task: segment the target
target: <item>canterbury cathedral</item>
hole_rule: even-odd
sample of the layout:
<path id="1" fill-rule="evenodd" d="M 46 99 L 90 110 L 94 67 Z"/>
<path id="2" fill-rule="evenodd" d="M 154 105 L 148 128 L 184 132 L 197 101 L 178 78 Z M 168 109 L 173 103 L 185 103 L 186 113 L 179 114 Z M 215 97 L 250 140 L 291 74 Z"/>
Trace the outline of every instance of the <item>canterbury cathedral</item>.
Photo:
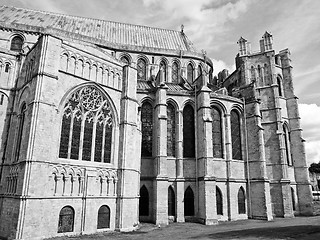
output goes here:
<path id="1" fill-rule="evenodd" d="M 268 32 L 262 33 L 258 51 L 252 52 L 248 40 L 242 37 L 238 40 L 239 52 L 235 54 L 236 70 L 229 74 L 226 69 L 213 77 L 214 64 L 204 52 L 196 49 L 183 30 L 177 31 L 3 6 L 0 12 L 0 239 L 40 239 L 48 237 L 87 234 L 104 231 L 134 231 L 142 221 L 164 226 L 172 222 L 197 222 L 208 225 L 248 218 L 271 220 L 275 217 L 289 217 L 312 214 L 312 198 L 297 100 L 294 91 L 290 51 L 286 49 L 276 52 L 273 48 L 273 36 Z"/>

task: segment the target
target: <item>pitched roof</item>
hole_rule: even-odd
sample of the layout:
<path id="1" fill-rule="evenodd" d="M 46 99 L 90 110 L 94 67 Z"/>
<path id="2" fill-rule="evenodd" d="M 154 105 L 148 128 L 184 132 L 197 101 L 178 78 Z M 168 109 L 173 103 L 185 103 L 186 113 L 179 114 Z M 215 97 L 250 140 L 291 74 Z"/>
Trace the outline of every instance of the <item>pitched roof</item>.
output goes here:
<path id="1" fill-rule="evenodd" d="M 175 55 L 180 54 L 180 50 L 195 56 L 201 55 L 197 51 L 184 33 L 177 31 L 136 25 L 82 17 L 65 15 L 57 13 L 46 12 L 5 6 L 0 6 L 0 27 L 7 28 L 11 28 L 22 31 L 51 34 L 60 37 L 64 37 L 86 41 L 108 47 L 132 51 L 153 52 L 168 52 Z"/>

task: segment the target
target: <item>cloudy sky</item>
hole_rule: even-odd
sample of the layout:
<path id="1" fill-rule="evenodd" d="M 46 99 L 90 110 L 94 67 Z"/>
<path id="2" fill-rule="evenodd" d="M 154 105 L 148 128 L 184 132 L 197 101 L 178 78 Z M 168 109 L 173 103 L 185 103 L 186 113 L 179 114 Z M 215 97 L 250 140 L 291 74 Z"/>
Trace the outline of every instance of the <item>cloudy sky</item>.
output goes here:
<path id="1" fill-rule="evenodd" d="M 266 29 L 273 34 L 275 51 L 279 51 L 286 48 L 290 49 L 292 56 L 292 64 L 294 68 L 294 85 L 296 94 L 299 98 L 301 122 L 304 130 L 303 135 L 306 140 L 306 146 L 308 162 L 320 162 L 320 10 L 320 1 L 316 0 L 89 0 L 0 0 L 1 5 L 13 6 L 94 18 L 179 30 L 181 25 L 184 24 L 184 31 L 199 50 L 205 49 L 209 57 L 213 59 L 215 72 L 225 68 L 233 71 L 234 65 L 234 58 L 238 49 L 236 42 L 242 36 L 252 43 L 252 50 L 258 50 L 258 43 Z"/>

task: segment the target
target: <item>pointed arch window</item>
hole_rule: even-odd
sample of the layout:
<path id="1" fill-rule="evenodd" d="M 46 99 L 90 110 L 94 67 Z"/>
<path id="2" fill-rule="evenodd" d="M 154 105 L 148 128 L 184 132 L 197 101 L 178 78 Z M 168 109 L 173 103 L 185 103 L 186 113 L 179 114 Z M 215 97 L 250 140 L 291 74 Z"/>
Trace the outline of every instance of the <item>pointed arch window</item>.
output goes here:
<path id="1" fill-rule="evenodd" d="M 183 112 L 183 157 L 195 157 L 195 135 L 194 116 L 194 111 L 193 107 L 189 104 L 184 107 Z"/>
<path id="2" fill-rule="evenodd" d="M 297 210 L 296 209 L 296 207 L 295 204 L 296 206 L 295 199 L 295 193 L 293 188 L 291 186 L 291 193 L 292 203 L 293 211 Z"/>
<path id="3" fill-rule="evenodd" d="M 71 95 L 64 106 L 64 111 L 62 119 L 61 135 L 60 140 L 59 157 L 80 160 L 110 163 L 111 161 L 111 155 L 113 120 L 113 114 L 108 100 L 99 90 L 92 86 L 87 86 L 78 90 Z"/>
<path id="4" fill-rule="evenodd" d="M 13 51 L 20 52 L 22 50 L 23 42 L 23 38 L 19 36 L 14 36 L 16 37 L 13 37 L 11 41 L 10 50 Z"/>
<path id="5" fill-rule="evenodd" d="M 245 196 L 245 192 L 243 188 L 244 187 L 240 187 L 239 191 L 238 192 L 238 213 L 241 214 L 245 214 L 246 212 L 246 208 L 245 203 L 246 205 Z"/>
<path id="6" fill-rule="evenodd" d="M 149 214 L 149 194 L 147 188 L 143 185 L 140 190 L 139 207 L 139 216 L 148 216 Z"/>
<path id="7" fill-rule="evenodd" d="M 292 166 L 291 150 L 290 147 L 290 133 L 287 126 L 284 123 L 283 128 L 283 138 L 285 150 L 285 161 L 287 162 L 288 166 Z"/>
<path id="8" fill-rule="evenodd" d="M 217 215 L 223 215 L 223 200 L 221 191 L 219 187 L 216 187 L 216 205 Z"/>
<path id="9" fill-rule="evenodd" d="M 69 232 L 73 232 L 74 226 L 74 210 L 73 208 L 69 206 L 66 206 L 62 208 L 59 215 L 58 229 L 58 233 Z"/>
<path id="10" fill-rule="evenodd" d="M 163 60 L 160 62 L 159 69 L 163 69 L 164 73 L 164 81 L 167 82 L 167 65 L 165 61 Z"/>
<path id="11" fill-rule="evenodd" d="M 144 157 L 148 157 L 152 156 L 152 149 L 153 129 L 153 110 L 152 106 L 149 102 L 145 102 L 142 104 L 141 111 L 142 136 L 141 155 Z"/>
<path id="12" fill-rule="evenodd" d="M 184 215 L 187 216 L 194 216 L 194 194 L 190 186 L 189 185 L 185 192 L 184 197 Z"/>
<path id="13" fill-rule="evenodd" d="M 175 200 L 175 194 L 173 188 L 170 186 L 168 189 L 168 215 L 170 216 L 174 216 L 176 215 Z"/>
<path id="14" fill-rule="evenodd" d="M 111 228 L 110 227 L 110 208 L 106 205 L 104 205 L 100 207 L 98 211 L 97 229 Z"/>
<path id="15" fill-rule="evenodd" d="M 147 80 L 146 73 L 147 72 L 146 67 L 147 66 L 146 62 L 143 58 L 139 58 L 137 62 L 137 80 L 142 80 L 146 81 Z"/>
<path id="16" fill-rule="evenodd" d="M 212 107 L 211 109 L 212 123 L 212 134 L 213 152 L 213 156 L 217 158 L 223 158 L 222 139 L 222 129 L 221 112 L 216 107 Z"/>
<path id="17" fill-rule="evenodd" d="M 251 66 L 250 72 L 251 74 L 251 81 L 255 80 L 256 79 L 256 75 L 254 66 Z"/>
<path id="18" fill-rule="evenodd" d="M 277 77 L 278 92 L 279 96 L 282 97 L 283 97 L 283 89 L 282 80 L 280 76 Z"/>
<path id="19" fill-rule="evenodd" d="M 190 62 L 187 66 L 187 80 L 191 85 L 194 79 L 194 69 L 192 64 Z"/>
<path id="20" fill-rule="evenodd" d="M 26 104 L 23 104 L 21 108 L 21 111 L 19 116 L 19 122 L 18 131 L 16 147 L 16 153 L 15 158 L 16 156 L 16 161 L 18 161 L 20 157 L 21 146 L 22 140 L 24 137 L 25 125 L 26 111 Z"/>
<path id="21" fill-rule="evenodd" d="M 180 68 L 178 63 L 177 62 L 173 62 L 172 67 L 172 83 L 179 83 L 179 76 Z"/>
<path id="22" fill-rule="evenodd" d="M 175 131 L 176 123 L 175 119 L 176 117 L 175 113 L 175 109 L 173 105 L 169 103 L 167 107 L 167 156 L 171 156 L 175 157 Z"/>
<path id="23" fill-rule="evenodd" d="M 237 111 L 233 110 L 232 109 L 230 118 L 231 120 L 231 131 L 232 149 L 232 158 L 235 159 L 241 160 L 242 159 L 242 155 L 241 136 L 241 131 L 240 116 Z"/>

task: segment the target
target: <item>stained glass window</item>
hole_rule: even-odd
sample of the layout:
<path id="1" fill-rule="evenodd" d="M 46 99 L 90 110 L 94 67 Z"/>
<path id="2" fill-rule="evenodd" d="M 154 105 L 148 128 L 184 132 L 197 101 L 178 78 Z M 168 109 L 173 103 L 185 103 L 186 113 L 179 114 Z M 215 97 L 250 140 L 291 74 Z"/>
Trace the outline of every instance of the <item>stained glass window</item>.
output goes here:
<path id="1" fill-rule="evenodd" d="M 171 216 L 175 216 L 175 211 L 176 213 L 175 206 L 175 195 L 174 191 L 171 186 L 168 189 L 168 215 Z"/>
<path id="2" fill-rule="evenodd" d="M 92 86 L 86 86 L 73 93 L 67 101 L 65 105 L 62 120 L 59 155 L 60 158 L 80 159 L 88 161 L 104 162 L 111 163 L 111 157 L 112 135 L 113 115 L 108 101 L 99 90 Z M 82 156 L 80 157 L 80 149 L 82 149 Z M 95 139 L 93 139 L 94 134 L 95 132 Z M 84 134 L 80 134 L 82 130 Z"/>
<path id="3" fill-rule="evenodd" d="M 173 105 L 172 104 L 168 104 L 167 109 L 167 156 L 175 156 L 175 128 L 176 124 L 175 117 L 175 109 Z"/>
<path id="4" fill-rule="evenodd" d="M 193 73 L 194 71 L 193 67 L 191 63 L 190 62 L 187 66 L 187 80 L 191 85 L 194 79 L 194 73 Z"/>
<path id="5" fill-rule="evenodd" d="M 20 36 L 16 36 L 12 39 L 11 43 L 10 50 L 20 52 L 22 50 L 23 40 Z"/>
<path id="6" fill-rule="evenodd" d="M 147 188 L 143 185 L 140 190 L 139 207 L 139 216 L 148 216 L 149 214 L 149 194 Z"/>
<path id="7" fill-rule="evenodd" d="M 190 186 L 186 189 L 184 196 L 184 215 L 187 216 L 193 216 L 194 214 L 194 194 Z"/>
<path id="8" fill-rule="evenodd" d="M 98 213 L 97 229 L 110 228 L 110 208 L 108 206 L 104 205 L 99 208 Z"/>
<path id="9" fill-rule="evenodd" d="M 238 113 L 234 110 L 232 110 L 231 113 L 231 132 L 232 150 L 232 158 L 234 159 L 238 159 L 238 160 L 242 159 L 241 139 L 241 134 L 240 117 Z"/>
<path id="10" fill-rule="evenodd" d="M 58 229 L 58 233 L 69 232 L 73 232 L 74 224 L 74 210 L 73 208 L 69 206 L 66 206 L 62 208 L 59 215 Z"/>
<path id="11" fill-rule="evenodd" d="M 245 198 L 245 192 L 243 188 L 241 186 L 238 192 L 238 213 L 240 214 L 244 214 L 246 213 Z"/>
<path id="12" fill-rule="evenodd" d="M 217 158 L 221 158 L 223 157 L 222 140 L 222 127 L 221 114 L 220 112 L 217 108 L 213 107 L 211 109 L 212 121 L 213 119 L 212 126 L 212 134 L 213 152 L 213 156 Z"/>
<path id="13" fill-rule="evenodd" d="M 137 80 L 147 80 L 146 75 L 147 70 L 146 69 L 146 61 L 144 59 L 140 58 L 139 60 L 138 58 L 137 65 Z"/>
<path id="14" fill-rule="evenodd" d="M 141 114 L 142 134 L 142 139 L 141 154 L 142 156 L 147 157 L 152 156 L 152 152 L 153 126 L 153 110 L 152 105 L 148 102 L 146 102 L 142 104 L 141 110 Z"/>
<path id="15" fill-rule="evenodd" d="M 221 191 L 219 187 L 216 187 L 216 204 L 217 214 L 219 215 L 223 215 L 223 206 L 222 195 Z"/>
<path id="16" fill-rule="evenodd" d="M 163 69 L 164 73 L 164 81 L 167 82 L 167 67 L 165 62 L 163 61 L 161 61 L 159 67 L 161 69 Z"/>
<path id="17" fill-rule="evenodd" d="M 195 135 L 194 116 L 194 111 L 192 106 L 188 104 L 184 107 L 183 112 L 183 156 L 186 157 L 195 157 Z"/>
<path id="18" fill-rule="evenodd" d="M 179 70 L 180 70 L 179 66 L 177 62 L 173 62 L 172 67 L 172 83 L 179 83 Z"/>

